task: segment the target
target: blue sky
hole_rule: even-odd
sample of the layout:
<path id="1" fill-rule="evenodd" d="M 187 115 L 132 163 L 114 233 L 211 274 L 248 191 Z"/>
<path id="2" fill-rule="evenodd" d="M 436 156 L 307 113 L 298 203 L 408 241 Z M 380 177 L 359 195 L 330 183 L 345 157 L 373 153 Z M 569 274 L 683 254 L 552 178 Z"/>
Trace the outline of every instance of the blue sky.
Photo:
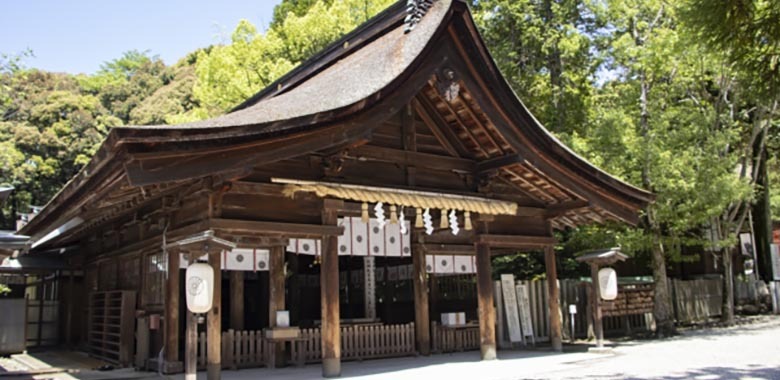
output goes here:
<path id="1" fill-rule="evenodd" d="M 24 65 L 50 71 L 74 73 L 92 73 L 98 70 L 102 63 L 120 57 L 123 52 L 130 50 L 149 51 L 163 59 L 166 64 L 171 64 L 197 48 L 226 41 L 232 30 L 242 18 L 250 21 L 262 30 L 271 22 L 273 8 L 280 0 L 245 1 L 237 0 L 208 1 L 204 0 L 135 0 L 131 1 L 105 0 L 17 0 L 4 3 L 0 16 L 0 53 L 15 54 L 28 48 L 32 50 L 34 57 L 25 59 Z"/>

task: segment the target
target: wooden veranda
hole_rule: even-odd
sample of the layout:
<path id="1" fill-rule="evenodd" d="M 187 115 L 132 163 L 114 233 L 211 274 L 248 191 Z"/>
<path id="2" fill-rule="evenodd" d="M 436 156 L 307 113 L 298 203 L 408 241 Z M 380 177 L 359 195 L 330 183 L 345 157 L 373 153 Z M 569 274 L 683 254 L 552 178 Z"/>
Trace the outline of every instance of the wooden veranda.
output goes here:
<path id="1" fill-rule="evenodd" d="M 198 348 L 193 334 L 184 344 L 181 296 L 180 251 L 172 248 L 177 241 L 207 232 L 233 245 L 206 252 L 188 251 L 187 259 L 208 253 L 208 262 L 218 269 L 241 249 L 268 251 L 268 314 L 283 309 L 298 290 L 285 288 L 285 253 L 292 238 L 316 242 L 320 293 L 319 353 L 325 377 L 339 376 L 343 333 L 340 314 L 339 238 L 345 235 L 344 218 L 360 219 L 370 227 L 407 229 L 414 303 L 413 343 L 399 343 L 398 350 L 431 353 L 431 319 L 426 264 L 426 255 L 469 256 L 476 265 L 479 342 L 482 360 L 496 358 L 491 257 L 519 250 L 544 251 L 547 279 L 556 279 L 553 230 L 615 220 L 636 225 L 639 210 L 652 200 L 652 195 L 618 180 L 584 161 L 546 131 L 515 96 L 489 55 L 464 1 L 438 0 L 414 26 L 406 22 L 406 0 L 389 8 L 223 116 L 184 125 L 115 127 L 89 163 L 19 232 L 32 237 L 35 251 L 75 245 L 80 248 L 66 257 L 72 265 L 85 267 L 84 291 L 136 290 L 137 327 L 148 339 L 135 357 L 144 363 L 162 348 L 166 372 L 182 371 L 183 354 Z M 222 295 L 246 293 L 240 272 L 230 272 L 230 289 L 215 289 L 215 307 L 207 316 L 205 359 L 210 378 L 217 378 L 223 365 Z M 551 347 L 562 349 L 556 281 L 548 281 Z M 371 357 L 386 356 L 369 341 L 358 341 Z M 231 312 L 231 329 L 244 324 L 242 311 Z M 244 303 L 231 301 L 229 308 L 239 310 Z M 254 344 L 255 361 L 261 347 Z"/>

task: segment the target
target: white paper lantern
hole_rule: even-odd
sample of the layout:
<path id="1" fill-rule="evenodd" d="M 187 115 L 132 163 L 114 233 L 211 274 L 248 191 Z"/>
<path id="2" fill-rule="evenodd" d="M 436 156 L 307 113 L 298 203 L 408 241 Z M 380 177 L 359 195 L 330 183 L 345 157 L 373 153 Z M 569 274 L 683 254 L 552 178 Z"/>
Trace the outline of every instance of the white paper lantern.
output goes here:
<path id="1" fill-rule="evenodd" d="M 195 263 L 187 267 L 186 272 L 186 300 L 188 310 L 194 313 L 204 313 L 209 311 L 212 307 L 214 279 L 214 270 L 210 265 L 203 263 Z"/>
<path id="2" fill-rule="evenodd" d="M 612 268 L 601 268 L 598 273 L 599 286 L 601 298 L 608 301 L 614 300 L 617 296 L 618 291 L 617 282 L 617 276 L 615 270 Z"/>

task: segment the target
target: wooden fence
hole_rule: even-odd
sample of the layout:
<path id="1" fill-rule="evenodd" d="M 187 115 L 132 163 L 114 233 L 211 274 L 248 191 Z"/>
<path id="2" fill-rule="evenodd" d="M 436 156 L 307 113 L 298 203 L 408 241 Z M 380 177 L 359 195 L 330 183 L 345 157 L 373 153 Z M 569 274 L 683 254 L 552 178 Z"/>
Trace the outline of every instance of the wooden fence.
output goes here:
<path id="1" fill-rule="evenodd" d="M 673 279 L 669 281 L 672 294 L 672 300 L 674 308 L 675 318 L 678 323 L 690 323 L 704 321 L 712 317 L 721 315 L 721 311 L 723 299 L 723 284 L 720 278 L 713 279 L 681 280 Z"/>
<path id="2" fill-rule="evenodd" d="M 341 360 L 356 360 L 414 355 L 416 353 L 414 331 L 414 323 L 391 325 L 350 325 L 341 327 Z M 263 337 L 261 330 L 253 331 L 239 331 L 229 330 L 222 333 L 222 367 L 231 369 L 266 366 L 271 345 Z M 301 329 L 301 340 L 293 342 L 291 355 L 294 359 L 303 354 L 303 362 L 312 363 L 321 361 L 321 335 L 319 327 L 309 329 Z M 199 368 L 206 368 L 206 334 L 202 331 L 198 338 L 198 349 L 197 355 Z"/>
<path id="3" fill-rule="evenodd" d="M 432 351 L 436 353 L 444 353 L 460 351 L 478 350 L 480 347 L 480 334 L 478 324 L 459 327 L 442 327 L 435 321 L 431 323 L 431 335 Z"/>
<path id="4" fill-rule="evenodd" d="M 571 315 L 569 311 L 569 305 L 575 304 L 577 312 L 574 316 L 575 338 L 586 338 L 593 335 L 592 323 L 589 317 L 591 311 L 591 307 L 588 301 L 589 283 L 576 280 L 559 280 L 560 298 L 560 306 L 562 321 L 563 339 L 571 339 Z M 528 286 L 529 296 L 529 306 L 535 341 L 540 342 L 549 341 L 549 308 L 547 303 L 548 293 L 546 280 L 536 280 L 534 281 L 518 281 L 518 283 Z M 639 314 L 635 315 L 608 317 L 603 318 L 603 323 L 605 334 L 616 334 L 636 330 L 649 329 L 653 321 L 648 314 Z"/>

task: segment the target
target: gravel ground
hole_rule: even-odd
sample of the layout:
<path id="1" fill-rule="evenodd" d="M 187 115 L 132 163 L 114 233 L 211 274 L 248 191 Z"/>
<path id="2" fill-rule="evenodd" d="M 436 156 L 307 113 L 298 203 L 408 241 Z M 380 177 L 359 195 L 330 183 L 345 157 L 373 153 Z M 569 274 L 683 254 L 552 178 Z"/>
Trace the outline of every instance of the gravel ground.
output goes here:
<path id="1" fill-rule="evenodd" d="M 712 328 L 684 331 L 681 336 L 659 341 L 632 341 L 618 344 L 614 351 L 616 355 L 598 359 L 590 359 L 573 363 L 565 363 L 552 370 L 526 377 L 536 379 L 567 379 L 574 378 L 599 379 L 780 379 L 780 317 L 764 317 L 752 321 L 752 323 L 729 328 Z"/>

